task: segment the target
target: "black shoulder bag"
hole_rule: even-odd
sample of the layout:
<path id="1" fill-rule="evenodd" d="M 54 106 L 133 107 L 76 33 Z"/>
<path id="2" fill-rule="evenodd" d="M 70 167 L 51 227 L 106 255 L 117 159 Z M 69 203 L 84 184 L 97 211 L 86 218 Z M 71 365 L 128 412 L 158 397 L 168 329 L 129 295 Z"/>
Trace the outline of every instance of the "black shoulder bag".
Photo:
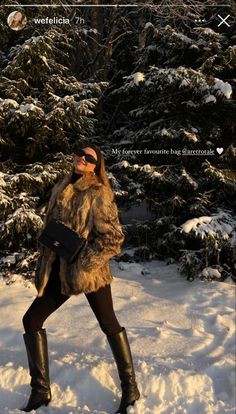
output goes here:
<path id="1" fill-rule="evenodd" d="M 71 263 L 73 262 L 86 243 L 86 239 L 73 230 L 72 230 L 58 220 L 52 219 L 46 226 L 38 238 L 39 242 L 54 252 L 68 262 Z"/>

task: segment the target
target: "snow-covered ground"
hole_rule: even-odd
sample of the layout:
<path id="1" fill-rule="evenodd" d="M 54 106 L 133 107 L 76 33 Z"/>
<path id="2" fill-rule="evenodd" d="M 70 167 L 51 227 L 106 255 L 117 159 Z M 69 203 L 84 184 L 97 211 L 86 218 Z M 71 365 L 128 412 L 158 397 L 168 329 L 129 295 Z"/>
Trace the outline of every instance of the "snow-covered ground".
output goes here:
<path id="1" fill-rule="evenodd" d="M 195 280 L 192 284 L 184 279 L 178 272 L 175 265 L 167 265 L 162 262 L 154 261 L 146 264 L 112 262 L 112 267 L 115 278 L 112 285 L 114 305 L 120 323 L 126 327 L 130 341 L 141 397 L 134 407 L 129 409 L 130 414 L 235 414 L 235 383 L 234 360 L 235 332 L 234 316 L 235 298 L 235 287 L 234 283 L 206 282 Z M 113 358 L 105 336 L 100 329 L 84 295 L 72 298 L 47 320 L 45 326 L 48 333 L 50 368 L 53 398 L 50 406 L 38 409 L 37 414 L 113 414 L 118 405 L 120 394 L 119 380 Z M 22 336 L 23 331 L 21 319 L 35 295 L 35 289 L 31 284 L 18 277 L 15 283 L 7 286 L 1 279 L 0 284 L 1 349 L 0 358 L 0 414 L 19 414 L 18 408 L 24 405 L 30 392 L 27 361 Z"/>

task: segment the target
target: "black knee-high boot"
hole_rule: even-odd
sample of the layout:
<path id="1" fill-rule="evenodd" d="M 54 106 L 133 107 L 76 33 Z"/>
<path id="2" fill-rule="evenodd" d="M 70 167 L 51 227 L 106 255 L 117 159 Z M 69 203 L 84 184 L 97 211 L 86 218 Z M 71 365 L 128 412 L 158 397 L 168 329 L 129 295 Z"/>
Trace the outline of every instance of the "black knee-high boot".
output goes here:
<path id="1" fill-rule="evenodd" d="M 130 405 L 133 405 L 135 401 L 139 399 L 140 395 L 136 382 L 130 347 L 128 341 L 125 329 L 124 327 L 121 332 L 112 336 L 108 336 L 107 338 L 115 359 L 118 370 L 119 376 L 121 382 L 122 394 L 121 402 L 119 408 L 115 414 L 119 413 L 126 414 L 127 412 L 126 408 Z"/>
<path id="2" fill-rule="evenodd" d="M 27 352 L 31 380 L 30 384 L 32 388 L 31 394 L 28 402 L 26 407 L 22 408 L 21 410 L 26 412 L 30 412 L 31 410 L 36 409 L 43 405 L 47 405 L 51 400 L 51 395 L 49 375 L 49 371 L 48 352 L 46 330 L 42 329 L 38 331 L 31 334 L 26 333 L 23 336 Z"/>

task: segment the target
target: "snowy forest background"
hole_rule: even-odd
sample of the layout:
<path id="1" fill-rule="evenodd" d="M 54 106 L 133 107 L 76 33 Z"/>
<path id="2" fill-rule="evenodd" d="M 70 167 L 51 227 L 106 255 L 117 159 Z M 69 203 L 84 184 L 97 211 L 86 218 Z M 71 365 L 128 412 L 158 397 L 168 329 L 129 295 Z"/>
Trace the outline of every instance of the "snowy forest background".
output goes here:
<path id="1" fill-rule="evenodd" d="M 75 142 L 92 142 L 100 145 L 105 157 L 110 180 L 115 193 L 126 237 L 125 247 L 132 246 L 134 254 L 123 253 L 116 259 L 129 262 L 156 259 L 166 260 L 167 265 L 177 260 L 182 273 L 190 280 L 196 277 L 223 280 L 229 277 L 236 279 L 236 163 L 235 159 L 236 83 L 236 37 L 235 26 L 236 8 L 232 0 L 230 9 L 210 7 L 215 2 L 208 0 L 197 6 L 192 1 L 186 2 L 187 7 L 161 7 L 165 2 L 142 2 L 139 8 L 68 8 L 24 8 L 29 23 L 22 31 L 13 31 L 6 24 L 8 14 L 14 10 L 22 10 L 18 1 L 2 1 L 1 5 L 12 4 L 15 8 L 0 7 L 0 41 L 1 45 L 0 68 L 0 145 L 0 204 L 1 274 L 10 280 L 13 274 L 21 274 L 28 278 L 32 278 L 38 255 L 36 238 L 43 224 L 43 218 L 52 187 L 71 167 Z M 69 17 L 71 25 L 41 25 L 34 22 L 34 17 Z M 230 27 L 219 25 L 218 12 L 223 16 L 230 14 Z M 182 150 L 208 150 L 206 155 L 184 155 Z M 206 22 L 196 23 L 198 18 L 204 18 Z M 66 2 L 83 5 L 83 1 Z M 78 16 L 85 21 L 77 24 Z M 101 0 L 94 0 L 94 4 L 102 4 Z M 165 1 L 173 6 L 177 1 Z M 123 0 L 122 4 L 131 3 Z"/>

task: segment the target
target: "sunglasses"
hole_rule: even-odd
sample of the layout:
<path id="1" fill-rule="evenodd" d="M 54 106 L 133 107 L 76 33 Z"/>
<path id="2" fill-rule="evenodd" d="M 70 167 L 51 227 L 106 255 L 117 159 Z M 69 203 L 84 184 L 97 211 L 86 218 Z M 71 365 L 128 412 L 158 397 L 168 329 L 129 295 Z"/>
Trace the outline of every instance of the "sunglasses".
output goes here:
<path id="1" fill-rule="evenodd" d="M 97 165 L 97 160 L 90 154 L 86 153 L 83 149 L 78 149 L 75 154 L 75 155 L 79 157 L 83 157 L 84 155 L 86 162 Z"/>

